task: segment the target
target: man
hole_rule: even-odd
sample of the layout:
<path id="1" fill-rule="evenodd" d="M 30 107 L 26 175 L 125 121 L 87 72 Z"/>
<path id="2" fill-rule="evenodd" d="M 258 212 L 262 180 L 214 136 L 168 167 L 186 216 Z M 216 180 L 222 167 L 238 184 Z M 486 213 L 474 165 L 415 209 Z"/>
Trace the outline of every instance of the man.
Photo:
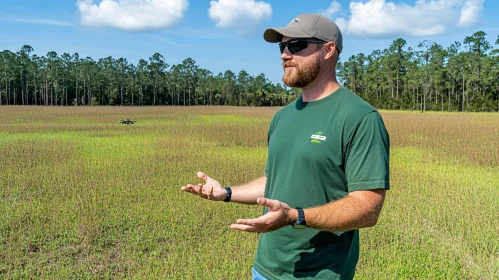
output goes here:
<path id="1" fill-rule="evenodd" d="M 269 28 L 264 33 L 264 39 L 269 42 L 279 43 L 284 70 L 283 81 L 287 86 L 302 88 L 302 94 L 297 100 L 277 112 L 271 122 L 268 135 L 268 153 L 265 176 L 243 185 L 226 189 L 217 181 L 200 172 L 196 175 L 204 180 L 205 184 L 182 186 L 183 190 L 211 200 L 252 204 L 257 203 L 265 207 L 263 216 L 252 219 L 240 219 L 230 227 L 236 230 L 261 233 L 253 268 L 253 279 L 292 279 L 309 277 L 319 279 L 352 279 L 359 256 L 359 228 L 374 226 L 377 222 L 389 184 L 389 138 L 381 117 L 375 109 L 348 90 L 340 86 L 336 79 L 335 69 L 339 54 L 343 48 L 341 32 L 335 23 L 322 15 L 302 14 L 295 18 L 285 28 Z"/>

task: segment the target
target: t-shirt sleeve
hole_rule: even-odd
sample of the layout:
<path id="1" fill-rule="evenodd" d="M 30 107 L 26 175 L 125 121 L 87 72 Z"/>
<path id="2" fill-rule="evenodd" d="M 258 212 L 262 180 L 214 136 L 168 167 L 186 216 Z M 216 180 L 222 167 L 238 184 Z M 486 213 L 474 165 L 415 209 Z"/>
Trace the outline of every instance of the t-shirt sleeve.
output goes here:
<path id="1" fill-rule="evenodd" d="M 362 190 L 383 189 L 390 189 L 389 178 L 389 153 L 390 145 L 389 136 L 379 112 L 374 111 L 364 116 L 357 124 L 357 125 L 350 135 L 346 145 L 345 162 L 345 170 L 348 187 L 349 192 Z"/>

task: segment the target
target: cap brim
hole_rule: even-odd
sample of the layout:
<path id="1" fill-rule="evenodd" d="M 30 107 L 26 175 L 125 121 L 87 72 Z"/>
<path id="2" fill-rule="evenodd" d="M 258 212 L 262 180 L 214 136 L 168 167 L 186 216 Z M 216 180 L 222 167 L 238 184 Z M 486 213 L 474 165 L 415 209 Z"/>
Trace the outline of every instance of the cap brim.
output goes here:
<path id="1" fill-rule="evenodd" d="M 266 42 L 274 43 L 281 42 L 283 36 L 285 36 L 293 38 L 307 38 L 311 37 L 310 35 L 300 30 L 293 28 L 287 27 L 283 27 L 285 28 L 270 28 L 266 29 L 263 36 Z"/>

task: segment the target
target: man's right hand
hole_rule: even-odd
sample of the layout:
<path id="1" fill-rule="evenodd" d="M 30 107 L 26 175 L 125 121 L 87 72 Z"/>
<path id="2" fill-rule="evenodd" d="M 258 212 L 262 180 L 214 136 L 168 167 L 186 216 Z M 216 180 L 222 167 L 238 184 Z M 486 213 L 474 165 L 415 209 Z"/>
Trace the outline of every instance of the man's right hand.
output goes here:
<path id="1" fill-rule="evenodd" d="M 181 187 L 181 190 L 197 195 L 201 197 L 209 200 L 220 201 L 224 200 L 227 196 L 227 192 L 223 186 L 217 181 L 209 177 L 202 172 L 198 172 L 197 177 L 205 182 L 205 184 L 198 184 L 196 185 L 190 184 Z"/>

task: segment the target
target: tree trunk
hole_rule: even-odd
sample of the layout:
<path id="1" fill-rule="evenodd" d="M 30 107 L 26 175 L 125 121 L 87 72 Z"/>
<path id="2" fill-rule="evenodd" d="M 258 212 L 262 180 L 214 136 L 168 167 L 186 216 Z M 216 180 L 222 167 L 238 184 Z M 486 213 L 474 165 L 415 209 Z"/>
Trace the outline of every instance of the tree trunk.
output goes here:
<path id="1" fill-rule="evenodd" d="M 447 102 L 449 102 L 448 106 L 449 108 L 446 110 L 450 112 L 450 92 L 450 88 L 446 91 L 448 91 L 448 95 L 449 95 L 447 98 Z"/>
<path id="2" fill-rule="evenodd" d="M 444 107 L 444 102 L 443 101 L 444 97 L 442 96 L 444 96 L 444 92 L 441 92 L 441 110 L 443 113 Z"/>
<path id="3" fill-rule="evenodd" d="M 174 103 L 175 93 L 175 91 L 174 87 L 172 91 L 171 89 L 171 98 L 172 106 L 176 105 Z"/>
<path id="4" fill-rule="evenodd" d="M 11 98 L 10 91 L 11 89 L 10 84 L 10 80 L 8 80 L 8 84 L 7 95 L 7 105 L 10 105 L 10 96 Z"/>
<path id="5" fill-rule="evenodd" d="M 455 70 L 454 73 L 452 88 L 452 97 L 453 95 L 456 100 L 457 102 L 457 95 L 455 91 Z M 458 107 L 458 102 L 455 104 L 457 104 L 456 106 L 456 110 L 457 112 L 459 105 Z"/>
<path id="6" fill-rule="evenodd" d="M 0 105 L 2 105 L 2 84 L 0 79 Z M 5 81 L 5 82 L 7 86 L 7 81 Z M 5 95 L 7 95 L 6 92 Z"/>
<path id="7" fill-rule="evenodd" d="M 75 79 L 75 89 L 76 97 L 75 104 L 73 105 L 78 106 L 78 81 L 79 80 Z"/>
<path id="8" fill-rule="evenodd" d="M 415 110 L 416 103 L 416 99 L 415 94 L 414 86 L 412 86 L 412 92 L 413 106 L 412 110 Z"/>
<path id="9" fill-rule="evenodd" d="M 463 77 L 462 88 L 463 86 L 462 91 L 462 112 L 464 112 L 465 100 L 465 88 L 464 77 L 465 79 L 464 75 L 464 71 L 463 73 Z"/>
<path id="10" fill-rule="evenodd" d="M 423 93 L 423 98 L 422 111 L 424 112 L 426 109 L 426 97 L 428 90 L 428 86 L 425 86 L 425 89 Z"/>
<path id="11" fill-rule="evenodd" d="M 87 104 L 89 103 L 85 102 L 85 93 L 86 83 L 86 79 L 84 79 L 83 93 L 82 104 L 84 106 Z M 88 91 L 87 92 L 88 94 Z"/>
<path id="12" fill-rule="evenodd" d="M 34 96 L 33 103 L 34 105 L 38 105 L 37 98 L 37 92 L 38 88 L 37 90 L 36 74 L 34 72 Z"/>
<path id="13" fill-rule="evenodd" d="M 21 95 L 22 105 L 25 105 L 24 93 L 22 78 L 23 80 L 23 71 L 21 68 L 20 79 Z"/>
<path id="14" fill-rule="evenodd" d="M 416 101 L 415 102 L 419 101 L 419 85 L 416 89 Z"/>
<path id="15" fill-rule="evenodd" d="M 396 99 L 398 102 L 399 98 L 399 71 L 397 71 L 397 77 L 396 92 Z"/>
<path id="16" fill-rule="evenodd" d="M 27 70 L 26 73 L 27 71 L 26 76 L 26 105 L 29 105 L 29 73 Z"/>

